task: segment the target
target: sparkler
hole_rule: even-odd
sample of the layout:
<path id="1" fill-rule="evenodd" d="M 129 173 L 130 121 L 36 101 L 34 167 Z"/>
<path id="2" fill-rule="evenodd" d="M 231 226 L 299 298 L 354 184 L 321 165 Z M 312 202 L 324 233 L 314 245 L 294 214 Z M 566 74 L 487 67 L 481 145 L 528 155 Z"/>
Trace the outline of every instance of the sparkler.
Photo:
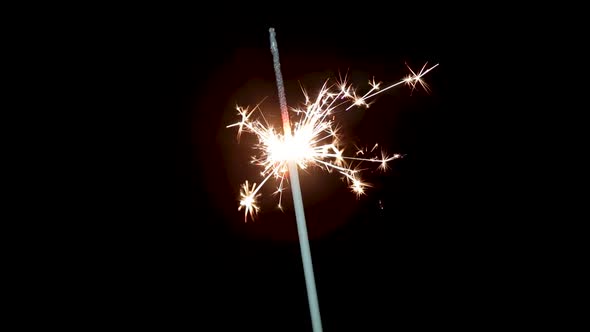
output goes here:
<path id="1" fill-rule="evenodd" d="M 365 188 L 371 186 L 360 179 L 360 162 L 368 162 L 379 163 L 379 168 L 386 171 L 388 162 L 401 157 L 398 153 L 390 156 L 381 151 L 381 158 L 362 158 L 358 156 L 364 154 L 365 150 L 358 150 L 354 157 L 344 155 L 344 149 L 340 148 L 338 130 L 334 121 L 336 112 L 348 104 L 346 111 L 355 106 L 369 106 L 367 100 L 396 86 L 406 83 L 414 90 L 419 83 L 428 92 L 428 86 L 421 78 L 439 64 L 426 69 L 426 63 L 417 74 L 408 67 L 413 74 L 396 83 L 380 89 L 380 83 L 373 81 L 369 82 L 371 89 L 360 98 L 345 79 L 330 85 L 326 81 L 313 102 L 304 90 L 306 100 L 304 109 L 293 109 L 301 117 L 292 130 L 284 89 L 274 28 L 269 28 L 271 47 L 276 78 L 283 126 L 282 135 L 270 125 L 259 120 L 249 120 L 255 110 L 260 110 L 258 105 L 252 109 L 236 107 L 242 120 L 226 127 L 238 127 L 238 140 L 244 131 L 254 134 L 258 139 L 255 149 L 260 151 L 260 155 L 254 156 L 252 162 L 262 167 L 262 180 L 259 184 L 253 183 L 251 188 L 247 180 L 242 186 L 240 194 L 241 199 L 238 210 L 244 209 L 246 223 L 249 214 L 252 219 L 259 210 L 256 200 L 260 195 L 259 191 L 271 177 L 277 178 L 278 182 L 279 208 L 281 208 L 282 195 L 287 172 L 290 178 L 307 291 L 313 330 L 315 332 L 321 332 L 322 328 L 306 225 L 302 198 L 298 175 L 298 168 L 305 169 L 311 166 L 323 167 L 329 172 L 335 171 L 341 174 L 352 190 L 359 196 L 365 193 Z M 370 152 L 377 148 L 377 143 Z"/>

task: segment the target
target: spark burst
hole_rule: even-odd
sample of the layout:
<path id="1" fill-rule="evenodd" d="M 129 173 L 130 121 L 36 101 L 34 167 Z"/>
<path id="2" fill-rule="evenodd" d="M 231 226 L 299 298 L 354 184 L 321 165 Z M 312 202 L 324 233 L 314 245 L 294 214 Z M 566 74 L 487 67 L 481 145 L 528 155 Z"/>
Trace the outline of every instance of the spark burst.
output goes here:
<path id="1" fill-rule="evenodd" d="M 252 163 L 262 167 L 260 184 L 255 183 L 250 187 L 248 181 L 243 184 L 240 193 L 240 204 L 238 210 L 244 209 L 246 222 L 249 214 L 252 219 L 259 210 L 256 199 L 260 196 L 259 191 L 270 178 L 275 178 L 278 184 L 275 193 L 279 195 L 278 207 L 282 209 L 282 193 L 286 189 L 285 185 L 289 162 L 294 161 L 300 169 L 306 169 L 312 166 L 320 167 L 331 173 L 335 171 L 339 173 L 352 191 L 358 196 L 365 194 L 366 188 L 371 186 L 360 178 L 360 163 L 364 162 L 379 163 L 378 169 L 385 171 L 388 167 L 388 162 L 403 157 L 398 154 L 389 155 L 382 151 L 381 157 L 361 158 L 367 152 L 372 152 L 378 147 L 378 143 L 369 151 L 358 149 L 354 156 L 344 156 L 344 148 L 340 148 L 340 140 L 334 114 L 342 110 L 347 111 L 354 107 L 369 107 L 368 99 L 402 84 L 407 84 L 413 91 L 418 84 L 428 92 L 430 88 L 421 78 L 435 68 L 438 64 L 426 69 L 427 62 L 417 74 L 408 66 L 411 74 L 400 81 L 380 89 L 381 82 L 369 81 L 371 89 L 361 96 L 357 95 L 355 89 L 346 82 L 346 77 L 330 85 L 327 79 L 313 101 L 303 88 L 303 93 L 306 100 L 302 108 L 292 109 L 299 117 L 291 134 L 287 135 L 280 133 L 265 120 L 259 104 L 252 108 L 236 107 L 241 120 L 226 127 L 238 127 L 238 140 L 243 132 L 249 132 L 257 137 L 258 143 L 253 146 L 260 153 L 252 157 Z M 251 116 L 258 110 L 262 116 L 262 120 L 250 120 Z"/>

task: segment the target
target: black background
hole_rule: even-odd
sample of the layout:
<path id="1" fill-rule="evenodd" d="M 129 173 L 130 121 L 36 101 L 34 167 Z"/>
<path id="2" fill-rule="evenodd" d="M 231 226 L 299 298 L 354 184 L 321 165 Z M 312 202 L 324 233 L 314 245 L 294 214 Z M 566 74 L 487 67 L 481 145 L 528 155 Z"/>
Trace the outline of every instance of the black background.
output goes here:
<path id="1" fill-rule="evenodd" d="M 201 12 L 194 18 L 150 17 L 129 21 L 102 50 L 117 71 L 111 92 L 121 98 L 111 119 L 121 137 L 108 164 L 115 186 L 97 214 L 105 217 L 95 224 L 98 233 L 108 235 L 94 250 L 100 264 L 92 288 L 97 295 L 80 295 L 85 299 L 97 297 L 97 324 L 122 319 L 131 326 L 172 328 L 173 324 L 199 330 L 311 331 L 311 326 L 293 210 L 277 211 L 272 197 L 267 193 L 256 221 L 244 223 L 243 211 L 237 211 L 239 187 L 244 180 L 257 181 L 257 168 L 248 163 L 251 152 L 246 136 L 238 143 L 235 128 L 224 128 L 238 119 L 235 105 L 254 105 L 267 96 L 262 108 L 277 122 L 279 115 L 268 28 L 275 27 L 289 105 L 303 102 L 299 81 L 312 92 L 329 77 L 349 71 L 351 82 L 362 91 L 373 76 L 384 83 L 395 82 L 408 74 L 406 63 L 416 70 L 426 63 L 440 65 L 425 77 L 432 93 L 401 86 L 379 96 L 370 108 L 343 114 L 341 120 L 348 140 L 370 148 L 376 142 L 390 153 L 403 153 L 405 158 L 392 162 L 388 173 L 366 171 L 366 178 L 375 185 L 358 201 L 336 175 L 316 170 L 300 174 L 324 331 L 392 330 L 397 326 L 427 327 L 476 327 L 496 324 L 517 315 L 518 295 L 508 302 L 505 289 L 519 280 L 512 270 L 521 260 L 507 252 L 513 237 L 508 220 L 498 218 L 507 196 L 488 189 L 496 177 L 490 170 L 499 151 L 489 151 L 491 138 L 485 135 L 503 113 L 480 99 L 477 77 L 491 50 L 476 15 L 465 21 L 432 10 L 373 15 L 354 12 L 329 19 L 310 11 L 286 23 L 246 15 L 224 16 L 210 23 L 204 21 L 208 14 Z"/>

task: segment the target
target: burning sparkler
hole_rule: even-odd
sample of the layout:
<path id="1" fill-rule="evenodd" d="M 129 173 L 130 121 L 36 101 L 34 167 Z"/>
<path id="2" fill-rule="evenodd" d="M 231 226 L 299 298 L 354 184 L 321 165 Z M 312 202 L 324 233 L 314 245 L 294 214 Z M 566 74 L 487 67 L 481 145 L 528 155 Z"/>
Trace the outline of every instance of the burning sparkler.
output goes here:
<path id="1" fill-rule="evenodd" d="M 411 74 L 398 82 L 381 88 L 381 82 L 369 81 L 370 90 L 361 96 L 357 95 L 356 90 L 347 82 L 345 77 L 332 83 L 327 79 L 318 93 L 312 100 L 304 89 L 302 89 L 306 101 L 302 108 L 295 108 L 291 110 L 300 117 L 295 123 L 292 133 L 281 133 L 267 123 L 260 108 L 260 104 L 251 109 L 237 106 L 237 111 L 242 120 L 226 127 L 238 127 L 238 140 L 243 131 L 256 135 L 258 142 L 253 148 L 260 153 L 253 156 L 252 163 L 262 167 L 262 181 L 257 186 L 256 182 L 250 187 L 247 181 L 242 187 L 239 210 L 244 209 L 246 222 L 249 214 L 252 218 L 259 209 L 255 201 L 260 195 L 259 191 L 269 179 L 274 177 L 278 184 L 275 193 L 279 195 L 278 207 L 282 208 L 282 193 L 286 189 L 285 185 L 289 162 L 294 162 L 301 170 L 314 166 L 323 168 L 329 172 L 335 171 L 342 175 L 351 190 L 358 196 L 363 195 L 369 185 L 360 178 L 360 163 L 367 162 L 380 164 L 377 168 L 385 171 L 388 167 L 388 162 L 403 157 L 399 154 L 389 155 L 382 151 L 380 157 L 364 158 L 358 157 L 364 154 L 365 150 L 358 150 L 354 156 L 346 156 L 340 144 L 340 139 L 334 115 L 340 111 L 347 111 L 354 107 L 369 107 L 368 100 L 377 95 L 402 84 L 410 86 L 413 91 L 418 84 L 428 91 L 430 87 L 421 79 L 439 64 L 427 68 L 427 62 L 417 74 L 408 66 Z M 250 119 L 256 111 L 260 111 L 262 119 Z M 378 147 L 377 143 L 370 151 L 371 153 Z"/>
<path id="2" fill-rule="evenodd" d="M 368 107 L 367 99 L 403 83 L 410 85 L 413 91 L 418 83 L 427 90 L 427 85 L 420 79 L 437 65 L 426 69 L 426 63 L 418 74 L 409 69 L 412 74 L 399 82 L 380 89 L 380 83 L 373 81 L 369 82 L 371 89 L 359 98 L 355 90 L 346 82 L 346 78 L 331 85 L 326 81 L 316 97 L 312 101 L 304 90 L 306 101 L 303 109 L 297 108 L 293 110 L 299 117 L 292 130 L 287 106 L 274 30 L 269 30 L 283 126 L 283 135 L 265 121 L 249 119 L 256 110 L 260 110 L 258 105 L 252 109 L 236 107 L 242 120 L 227 127 L 238 126 L 238 140 L 243 131 L 253 133 L 258 139 L 258 143 L 253 147 L 261 153 L 253 157 L 253 163 L 261 166 L 263 179 L 258 186 L 255 182 L 251 188 L 247 180 L 242 187 L 239 210 L 244 209 L 246 222 L 249 215 L 253 218 L 259 209 L 256 202 L 260 189 L 272 176 L 278 180 L 279 208 L 281 203 L 286 175 L 290 177 L 305 278 L 313 331 L 322 332 L 322 327 L 306 225 L 302 198 L 298 176 L 298 168 L 305 169 L 311 166 L 321 167 L 330 172 L 335 171 L 341 174 L 354 193 L 360 196 L 369 185 L 359 178 L 359 162 L 372 162 L 379 163 L 379 168 L 386 170 L 388 162 L 401 157 L 397 154 L 388 157 L 383 151 L 380 158 L 363 158 L 358 155 L 364 155 L 365 151 L 359 149 L 354 157 L 344 155 L 344 151 L 340 146 L 338 132 L 335 122 L 335 113 L 348 105 L 345 110 L 358 106 Z M 378 148 L 376 143 L 370 152 Z"/>

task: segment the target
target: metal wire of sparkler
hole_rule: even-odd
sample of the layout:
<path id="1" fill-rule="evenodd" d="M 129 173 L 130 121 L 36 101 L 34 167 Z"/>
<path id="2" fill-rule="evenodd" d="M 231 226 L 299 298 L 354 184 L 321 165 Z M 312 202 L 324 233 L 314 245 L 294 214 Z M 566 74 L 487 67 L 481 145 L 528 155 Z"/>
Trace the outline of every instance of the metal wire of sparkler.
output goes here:
<path id="1" fill-rule="evenodd" d="M 310 249 L 306 225 L 303 202 L 298 176 L 297 163 L 293 160 L 289 160 L 288 166 L 291 182 L 292 193 L 295 211 L 300 247 L 301 252 L 309 306 L 313 330 L 315 332 L 321 332 L 322 328 L 314 274 Z M 282 76 L 280 66 L 278 48 L 274 28 L 270 28 L 271 51 L 273 55 L 273 61 L 278 90 L 281 113 L 284 129 L 284 136 L 286 140 L 290 140 L 292 136 L 288 111 Z"/>

